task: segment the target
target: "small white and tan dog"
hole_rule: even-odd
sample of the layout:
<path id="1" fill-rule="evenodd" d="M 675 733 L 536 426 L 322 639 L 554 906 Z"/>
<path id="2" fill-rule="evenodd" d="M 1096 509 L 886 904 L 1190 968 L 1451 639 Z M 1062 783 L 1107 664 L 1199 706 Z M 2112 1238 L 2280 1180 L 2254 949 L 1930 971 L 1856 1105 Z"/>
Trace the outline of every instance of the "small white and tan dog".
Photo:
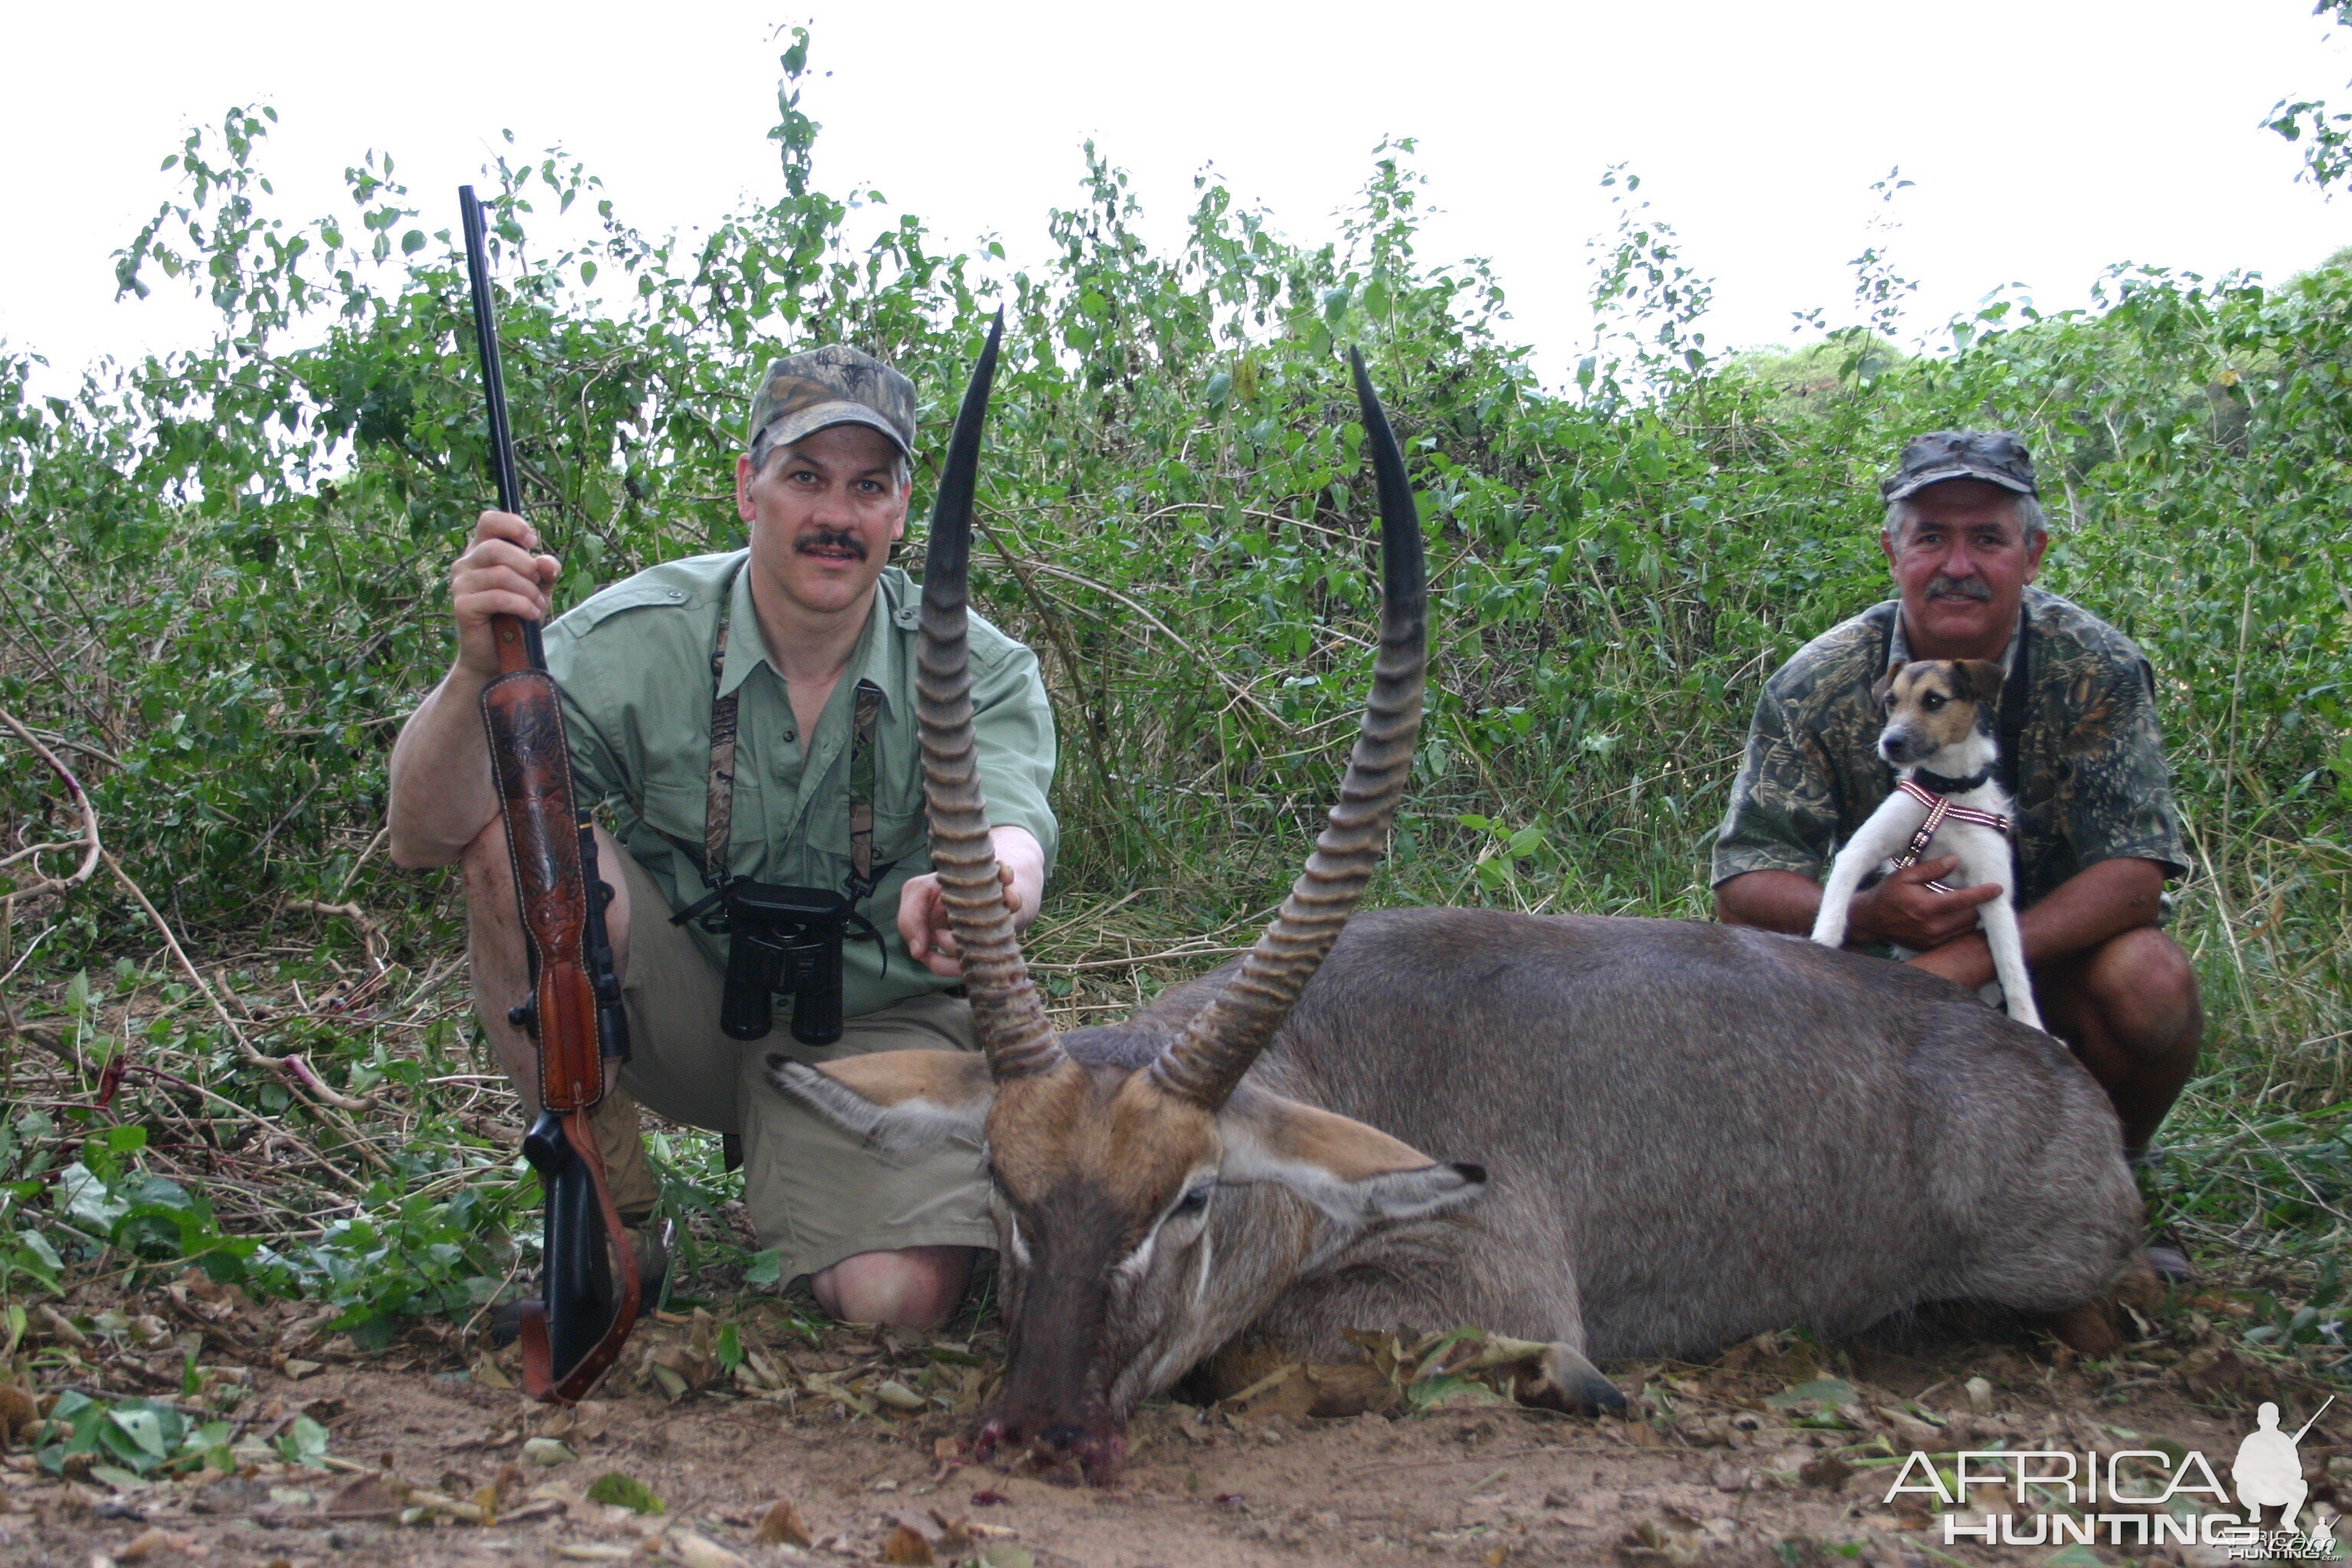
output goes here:
<path id="1" fill-rule="evenodd" d="M 1927 883 L 1936 889 L 1998 883 L 2001 894 L 1978 907 L 2009 1016 L 2041 1029 L 2017 922 L 2010 837 L 2012 804 L 1993 777 L 1998 751 L 1991 722 L 2005 675 L 1998 663 L 1981 660 L 1916 661 L 1890 669 L 1873 689 L 1888 719 L 1878 743 L 1880 754 L 1896 772 L 1896 788 L 1840 849 L 1826 882 L 1811 940 L 1834 947 L 1843 943 L 1851 902 L 1865 872 L 1876 868 L 1903 869 L 1933 854 L 1957 856 L 1960 865 L 1955 883 Z"/>

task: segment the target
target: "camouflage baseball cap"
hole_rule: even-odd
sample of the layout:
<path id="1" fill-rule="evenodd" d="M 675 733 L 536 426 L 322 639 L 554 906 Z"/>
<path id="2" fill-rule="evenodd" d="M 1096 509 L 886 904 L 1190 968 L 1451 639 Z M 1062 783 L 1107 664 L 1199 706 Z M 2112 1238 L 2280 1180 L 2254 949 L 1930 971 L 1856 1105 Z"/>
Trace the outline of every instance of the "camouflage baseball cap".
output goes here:
<path id="1" fill-rule="evenodd" d="M 841 424 L 862 424 L 883 433 L 911 458 L 915 432 L 915 393 L 910 379 L 867 354 L 845 345 L 835 344 L 773 361 L 753 384 L 746 440 L 747 450 L 765 432 L 773 444 L 789 446 L 824 427 Z"/>
<path id="2" fill-rule="evenodd" d="M 1934 484 L 1955 479 L 1979 479 L 2039 499 L 2031 456 L 2025 445 L 2014 436 L 2002 432 L 1940 431 L 1916 437 L 1906 445 L 1897 471 L 1882 481 L 1882 500 L 1890 505 Z"/>

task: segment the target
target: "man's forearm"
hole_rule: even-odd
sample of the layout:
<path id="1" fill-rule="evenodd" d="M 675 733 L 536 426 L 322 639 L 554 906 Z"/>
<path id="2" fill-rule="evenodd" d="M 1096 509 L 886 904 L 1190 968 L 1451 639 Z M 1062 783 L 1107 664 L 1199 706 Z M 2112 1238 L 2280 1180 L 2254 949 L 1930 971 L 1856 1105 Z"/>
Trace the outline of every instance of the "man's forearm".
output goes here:
<path id="1" fill-rule="evenodd" d="M 1717 917 L 1723 924 L 1749 926 L 1799 935 L 1810 934 L 1820 909 L 1822 889 L 1814 879 L 1796 873 L 1774 869 L 1759 869 L 1728 878 L 1715 889 Z"/>
<path id="2" fill-rule="evenodd" d="M 2153 861 L 2126 858 L 2101 861 L 2079 872 L 2019 915 L 2020 934 L 2029 968 L 2038 968 L 2072 954 L 2094 948 L 2126 931 L 2155 924 L 2159 910 L 2164 868 Z M 1910 962 L 1972 989 L 1996 978 L 1990 950 L 1979 930 L 1919 955 Z"/>
<path id="3" fill-rule="evenodd" d="M 409 718 L 396 741 L 389 767 L 389 852 L 396 864 L 411 868 L 452 864 L 499 811 L 478 706 L 482 682 L 460 666 L 454 668 Z"/>
<path id="4" fill-rule="evenodd" d="M 2029 964 L 2039 964 L 2095 947 L 2127 931 L 2157 923 L 2165 878 L 2162 866 L 2145 859 L 2121 858 L 2098 862 L 2078 872 L 2020 915 L 2021 935 Z"/>

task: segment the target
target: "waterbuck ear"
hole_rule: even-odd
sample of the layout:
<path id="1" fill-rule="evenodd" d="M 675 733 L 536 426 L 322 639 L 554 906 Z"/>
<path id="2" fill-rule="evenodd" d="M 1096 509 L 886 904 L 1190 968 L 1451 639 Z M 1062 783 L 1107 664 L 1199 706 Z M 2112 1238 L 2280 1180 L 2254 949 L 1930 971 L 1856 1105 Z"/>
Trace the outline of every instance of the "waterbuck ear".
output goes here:
<path id="1" fill-rule="evenodd" d="M 1476 1197 L 1487 1181 L 1485 1170 L 1476 1164 L 1437 1162 L 1383 1131 L 1339 1114 L 1263 1092 L 1236 1096 L 1219 1115 L 1218 1126 L 1224 1151 L 1220 1178 L 1235 1183 L 1276 1182 L 1293 1189 L 1342 1225 L 1359 1226 L 1421 1217 Z"/>
<path id="2" fill-rule="evenodd" d="M 767 1057 L 772 1083 L 886 1153 L 919 1153 L 956 1137 L 977 1143 L 982 1138 L 994 1088 L 985 1058 L 977 1052 L 911 1049 L 875 1052 L 812 1068 L 776 1052 Z"/>

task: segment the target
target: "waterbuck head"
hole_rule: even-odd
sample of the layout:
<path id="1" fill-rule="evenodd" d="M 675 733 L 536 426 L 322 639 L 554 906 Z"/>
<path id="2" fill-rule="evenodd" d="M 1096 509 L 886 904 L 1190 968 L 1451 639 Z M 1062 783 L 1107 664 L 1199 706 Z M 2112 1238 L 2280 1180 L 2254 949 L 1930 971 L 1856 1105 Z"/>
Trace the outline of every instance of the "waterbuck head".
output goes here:
<path id="1" fill-rule="evenodd" d="M 1213 999 L 1174 1023 L 1145 1020 L 1056 1037 L 1025 969 L 1002 892 L 976 774 L 966 649 L 967 573 L 980 435 L 1001 331 L 1000 318 L 966 391 L 943 473 L 924 575 L 918 698 L 932 849 L 983 1052 L 882 1052 L 812 1068 L 772 1056 L 775 1082 L 877 1146 L 910 1151 L 951 1136 L 978 1137 L 988 1152 L 1012 1349 L 1003 1392 L 983 1419 L 976 1451 L 1034 1447 L 1047 1458 L 1075 1458 L 1092 1480 L 1117 1469 L 1129 1413 L 1255 1319 L 1306 1267 L 1376 1227 L 1414 1218 L 1475 1196 L 1486 1179 L 1475 1166 L 1440 1163 L 1372 1127 L 1242 1082 L 1338 937 L 1372 873 L 1411 768 L 1423 689 L 1425 590 L 1421 534 L 1402 458 L 1359 356 L 1350 355 L 1381 513 L 1383 606 L 1373 689 L 1337 806 L 1278 915 Z"/>

